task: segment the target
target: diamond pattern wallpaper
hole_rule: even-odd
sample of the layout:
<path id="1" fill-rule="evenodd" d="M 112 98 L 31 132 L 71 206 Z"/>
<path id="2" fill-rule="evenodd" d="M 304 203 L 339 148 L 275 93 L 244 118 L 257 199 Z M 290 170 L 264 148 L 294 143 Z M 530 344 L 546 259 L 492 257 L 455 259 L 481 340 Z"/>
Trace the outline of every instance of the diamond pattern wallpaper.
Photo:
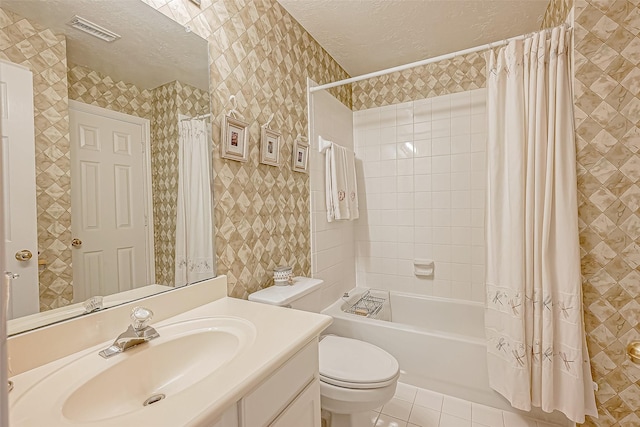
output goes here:
<path id="1" fill-rule="evenodd" d="M 568 21 L 570 11 L 573 6 L 573 0 L 551 0 L 548 5 L 543 18 L 541 26 L 541 29 L 550 28 L 560 25 Z"/>
<path id="2" fill-rule="evenodd" d="M 630 341 L 640 339 L 640 52 L 640 2 L 624 0 L 577 0 L 575 4 L 575 76 L 574 85 L 580 228 L 585 319 L 593 375 L 599 389 L 596 393 L 599 409 L 599 419 L 588 419 L 587 426 L 640 426 L 640 366 L 630 363 L 625 350 Z M 561 4 L 560 9 L 569 9 Z"/>
<path id="3" fill-rule="evenodd" d="M 352 84 L 352 102 L 354 111 L 390 105 L 481 88 L 485 87 L 486 75 L 486 63 L 482 53 L 474 53 L 443 61 L 357 82 Z"/>
<path id="4" fill-rule="evenodd" d="M 248 294 L 272 283 L 270 270 L 279 265 L 292 265 L 296 275 L 310 275 L 309 179 L 307 174 L 291 171 L 292 143 L 298 134 L 307 135 L 306 76 L 321 84 L 349 77 L 328 54 L 275 0 L 203 0 L 201 9 L 187 0 L 144 0 L 149 4 L 181 24 L 188 25 L 190 29 L 209 41 L 213 142 L 214 191 L 217 267 L 218 273 L 229 275 L 229 295 L 246 299 Z M 249 162 L 242 163 L 220 158 L 220 123 L 223 115 L 231 109 L 229 98 L 232 94 L 236 97 L 239 110 L 249 124 Z M 259 164 L 260 126 L 266 122 L 271 114 L 275 115 L 270 127 L 282 133 L 282 164 L 277 167 Z M 346 105 L 351 106 L 351 91 L 349 86 L 343 86 L 331 92 Z"/>
<path id="5" fill-rule="evenodd" d="M 65 38 L 0 7 L 0 58 L 28 67 L 33 74 L 36 163 L 36 184 L 39 260 L 46 260 L 46 265 L 40 267 L 39 280 L 40 311 L 67 305 L 72 299 L 73 291 L 71 284 L 71 252 L 69 244 L 71 240 L 70 191 L 70 160 L 66 44 Z"/>
<path id="6" fill-rule="evenodd" d="M 86 67 L 69 63 L 68 68 L 69 99 L 139 117 L 151 120 L 152 110 L 152 91 L 141 89 L 132 84 L 121 81 L 115 81 L 110 77 Z"/>

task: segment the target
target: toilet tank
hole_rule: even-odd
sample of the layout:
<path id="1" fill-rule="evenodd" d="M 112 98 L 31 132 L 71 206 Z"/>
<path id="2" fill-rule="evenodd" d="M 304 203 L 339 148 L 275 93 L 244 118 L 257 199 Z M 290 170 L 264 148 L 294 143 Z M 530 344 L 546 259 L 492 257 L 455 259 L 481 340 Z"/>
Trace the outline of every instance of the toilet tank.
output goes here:
<path id="1" fill-rule="evenodd" d="M 308 278 L 304 277 L 295 277 L 292 285 L 276 286 L 275 285 L 258 291 L 249 295 L 248 300 L 252 301 L 285 307 L 289 307 L 301 310 L 319 313 L 323 309 L 322 304 L 320 291 L 323 281 L 319 279 Z"/>

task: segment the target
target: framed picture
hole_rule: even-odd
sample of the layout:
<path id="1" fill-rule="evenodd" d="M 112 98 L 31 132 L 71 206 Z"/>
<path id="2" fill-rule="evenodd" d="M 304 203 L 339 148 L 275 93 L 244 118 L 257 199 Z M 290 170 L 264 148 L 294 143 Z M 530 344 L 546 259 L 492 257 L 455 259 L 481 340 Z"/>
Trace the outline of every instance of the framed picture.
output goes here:
<path id="1" fill-rule="evenodd" d="M 221 151 L 222 149 L 221 157 L 242 162 L 246 162 L 248 159 L 248 124 L 233 117 L 225 115 L 222 124 Z"/>
<path id="2" fill-rule="evenodd" d="M 308 158 L 309 144 L 303 141 L 297 137 L 294 143 L 293 156 L 293 169 L 294 171 L 306 173 L 308 168 Z"/>
<path id="3" fill-rule="evenodd" d="M 260 163 L 275 166 L 279 166 L 280 162 L 280 146 L 281 134 L 270 129 L 263 125 L 261 133 L 260 156 Z"/>

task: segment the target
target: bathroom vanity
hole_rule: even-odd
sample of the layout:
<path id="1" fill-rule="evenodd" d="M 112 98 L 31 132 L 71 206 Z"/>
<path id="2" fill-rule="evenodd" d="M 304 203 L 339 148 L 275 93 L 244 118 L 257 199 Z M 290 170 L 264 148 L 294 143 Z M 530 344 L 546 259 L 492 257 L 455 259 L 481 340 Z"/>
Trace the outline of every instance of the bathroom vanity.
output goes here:
<path id="1" fill-rule="evenodd" d="M 14 388 L 9 397 L 11 427 L 86 425 L 96 426 L 135 425 L 225 427 L 246 426 L 315 427 L 320 425 L 320 399 L 318 375 L 318 335 L 332 322 L 329 316 L 269 306 L 226 297 L 226 277 L 221 277 L 171 292 L 171 301 L 162 294 L 102 312 L 12 337 L 9 341 L 9 352 Z M 160 337 L 108 358 L 103 358 L 97 353 L 110 345 L 118 334 L 126 329 L 132 306 L 146 306 L 157 314 L 150 324 L 159 332 Z M 34 339 L 51 347 L 51 352 L 35 354 L 28 350 Z"/>

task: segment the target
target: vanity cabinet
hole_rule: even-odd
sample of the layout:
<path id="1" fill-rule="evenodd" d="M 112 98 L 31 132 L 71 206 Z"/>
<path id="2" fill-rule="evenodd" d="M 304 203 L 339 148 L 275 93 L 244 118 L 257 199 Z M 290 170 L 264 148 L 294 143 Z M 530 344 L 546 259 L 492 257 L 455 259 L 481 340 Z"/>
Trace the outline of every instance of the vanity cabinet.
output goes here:
<path id="1" fill-rule="evenodd" d="M 226 412 L 223 417 L 211 427 L 320 427 L 321 423 L 320 412 L 320 390 L 318 370 L 318 342 L 316 338 L 293 356 L 277 369 L 273 373 Z"/>

